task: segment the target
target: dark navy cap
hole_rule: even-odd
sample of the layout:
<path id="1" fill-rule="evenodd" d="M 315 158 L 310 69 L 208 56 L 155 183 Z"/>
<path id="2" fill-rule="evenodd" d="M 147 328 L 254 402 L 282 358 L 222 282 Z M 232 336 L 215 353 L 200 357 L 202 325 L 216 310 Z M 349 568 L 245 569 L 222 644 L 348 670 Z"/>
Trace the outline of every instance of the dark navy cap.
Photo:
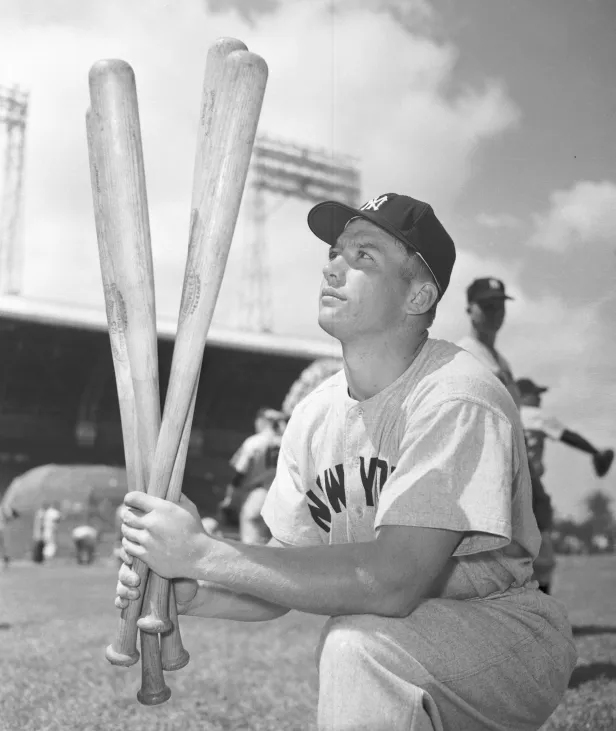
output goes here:
<path id="1" fill-rule="evenodd" d="M 456 255 L 454 242 L 436 216 L 431 206 L 426 203 L 407 196 L 393 193 L 387 193 L 372 199 L 357 209 L 335 201 L 325 201 L 314 206 L 308 214 L 308 224 L 312 232 L 319 238 L 331 246 L 335 245 L 336 241 L 352 218 L 364 218 L 399 240 L 410 250 L 418 254 L 432 274 L 439 290 L 439 299 L 444 294 L 449 283 Z"/>
<path id="2" fill-rule="evenodd" d="M 504 284 L 500 279 L 490 277 L 488 278 L 475 279 L 467 289 L 467 299 L 468 303 L 475 302 L 480 302 L 492 299 L 509 300 L 514 299 L 506 294 Z"/>
<path id="3" fill-rule="evenodd" d="M 540 394 L 545 392 L 549 389 L 543 386 L 539 386 L 529 378 L 520 378 L 516 383 L 521 394 Z"/>

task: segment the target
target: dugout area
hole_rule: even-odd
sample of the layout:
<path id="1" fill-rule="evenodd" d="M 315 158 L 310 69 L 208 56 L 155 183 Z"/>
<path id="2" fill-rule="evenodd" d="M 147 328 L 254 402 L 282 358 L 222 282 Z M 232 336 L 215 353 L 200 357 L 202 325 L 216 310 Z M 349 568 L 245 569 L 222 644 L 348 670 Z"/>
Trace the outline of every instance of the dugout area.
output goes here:
<path id="1" fill-rule="evenodd" d="M 102 311 L 30 300 L 20 297 L 0 298 L 0 498 L 14 477 L 43 464 L 124 466 L 124 459 L 120 419 L 113 366 L 105 315 Z M 281 407 L 289 388 L 308 365 L 318 358 L 339 356 L 338 345 L 285 338 L 267 333 L 248 333 L 210 329 L 205 348 L 183 490 L 207 515 L 221 496 L 230 474 L 228 460 L 244 439 L 253 433 L 254 412 L 261 406 Z M 163 405 L 170 371 L 175 331 L 173 320 L 158 319 L 161 401 Z"/>

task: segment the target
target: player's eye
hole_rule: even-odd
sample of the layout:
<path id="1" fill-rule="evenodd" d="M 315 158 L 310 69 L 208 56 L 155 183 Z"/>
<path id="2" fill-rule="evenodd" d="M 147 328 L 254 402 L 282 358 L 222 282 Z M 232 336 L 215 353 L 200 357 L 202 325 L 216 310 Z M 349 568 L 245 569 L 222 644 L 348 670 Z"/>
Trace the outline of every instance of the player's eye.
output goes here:
<path id="1" fill-rule="evenodd" d="M 328 256 L 329 261 L 333 260 L 338 256 L 339 252 L 338 250 L 333 247 L 329 249 Z"/>

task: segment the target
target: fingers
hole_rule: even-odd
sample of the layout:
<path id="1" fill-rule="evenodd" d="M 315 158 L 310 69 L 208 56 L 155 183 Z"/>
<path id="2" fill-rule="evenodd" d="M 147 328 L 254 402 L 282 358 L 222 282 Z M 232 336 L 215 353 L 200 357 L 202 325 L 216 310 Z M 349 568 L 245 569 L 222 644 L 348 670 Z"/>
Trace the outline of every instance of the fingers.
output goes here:
<path id="1" fill-rule="evenodd" d="M 123 523 L 129 526 L 136 528 L 143 527 L 143 519 L 146 515 L 143 511 L 125 506 L 121 506 L 119 515 Z"/>
<path id="2" fill-rule="evenodd" d="M 145 549 L 140 545 L 132 542 L 126 538 L 122 538 L 122 546 L 125 551 L 130 555 L 137 558 L 143 558 L 145 553 Z"/>
<path id="3" fill-rule="evenodd" d="M 166 503 L 166 501 L 143 492 L 137 491 L 133 491 L 126 494 L 124 498 L 124 505 L 142 512 L 145 513 L 151 512 L 159 503 Z"/>
<path id="4" fill-rule="evenodd" d="M 125 609 L 128 605 L 129 601 L 138 599 L 141 594 L 138 588 L 141 581 L 139 575 L 126 564 L 122 564 L 118 573 L 118 581 L 116 587 L 116 591 L 115 606 L 120 609 Z"/>
<path id="5" fill-rule="evenodd" d="M 148 534 L 147 530 L 136 528 L 131 527 L 125 523 L 122 523 L 121 528 L 121 532 L 124 538 L 128 539 L 132 543 L 142 545 L 146 542 Z"/>

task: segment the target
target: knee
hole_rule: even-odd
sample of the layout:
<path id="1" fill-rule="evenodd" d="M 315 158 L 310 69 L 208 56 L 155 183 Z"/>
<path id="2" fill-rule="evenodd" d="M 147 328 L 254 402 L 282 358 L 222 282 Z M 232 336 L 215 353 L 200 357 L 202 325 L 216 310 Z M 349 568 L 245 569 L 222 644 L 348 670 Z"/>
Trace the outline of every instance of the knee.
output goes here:
<path id="1" fill-rule="evenodd" d="M 371 615 L 346 615 L 332 618 L 325 624 L 317 647 L 316 656 L 317 667 L 322 668 L 332 664 L 338 667 L 347 664 L 355 666 L 360 658 L 375 654 L 375 634 L 378 617 Z"/>

